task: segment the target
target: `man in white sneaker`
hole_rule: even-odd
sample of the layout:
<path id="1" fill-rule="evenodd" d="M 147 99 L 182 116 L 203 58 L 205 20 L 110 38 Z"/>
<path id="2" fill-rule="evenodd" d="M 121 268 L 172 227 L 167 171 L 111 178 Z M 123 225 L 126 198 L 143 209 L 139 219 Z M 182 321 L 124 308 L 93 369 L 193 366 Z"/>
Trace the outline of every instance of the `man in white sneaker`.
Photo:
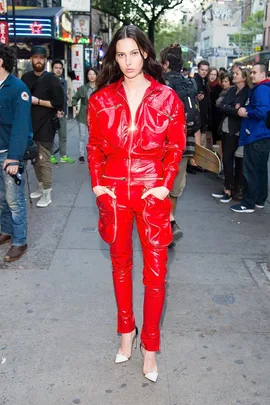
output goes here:
<path id="1" fill-rule="evenodd" d="M 268 164 L 270 149 L 270 125 L 269 121 L 270 107 L 270 81 L 267 77 L 267 68 L 265 64 L 258 63 L 253 66 L 251 72 L 251 80 L 254 85 L 250 91 L 249 96 L 249 103 L 245 108 L 243 107 L 238 110 L 238 115 L 243 118 L 241 125 L 240 138 L 239 144 L 244 146 L 243 170 L 243 174 L 245 178 L 247 187 L 244 198 L 240 204 L 231 206 L 232 212 L 245 213 L 250 213 L 254 212 L 255 208 L 263 209 L 268 195 Z"/>
<path id="2" fill-rule="evenodd" d="M 38 147 L 38 155 L 34 166 L 35 172 L 38 182 L 37 192 L 31 193 L 31 198 L 40 198 L 36 207 L 47 207 L 51 202 L 52 180 L 52 169 L 50 159 L 54 136 L 57 129 L 59 129 L 59 119 L 56 118 L 57 112 L 63 110 L 64 100 L 64 92 L 60 80 L 53 74 L 45 71 L 47 60 L 46 50 L 43 46 L 35 45 L 31 51 L 31 58 L 33 70 L 24 74 L 21 79 L 28 87 L 32 95 L 32 121 L 34 137 L 33 138 Z"/>

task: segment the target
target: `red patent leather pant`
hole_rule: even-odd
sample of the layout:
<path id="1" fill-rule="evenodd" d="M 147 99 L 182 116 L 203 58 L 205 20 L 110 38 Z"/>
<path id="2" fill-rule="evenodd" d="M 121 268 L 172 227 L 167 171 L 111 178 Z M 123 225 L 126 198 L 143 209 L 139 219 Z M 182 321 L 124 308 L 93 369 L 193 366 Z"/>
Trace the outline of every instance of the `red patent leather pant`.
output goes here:
<path id="1" fill-rule="evenodd" d="M 145 187 L 141 185 L 132 185 L 128 196 L 127 185 L 114 184 L 113 188 L 117 197 L 116 201 L 107 195 L 98 196 L 97 203 L 100 211 L 99 230 L 104 240 L 110 243 L 110 252 L 113 270 L 113 279 L 118 312 L 118 333 L 129 333 L 135 329 L 135 320 L 133 311 L 132 276 L 133 259 L 132 242 L 132 236 L 133 224 L 135 219 L 142 248 L 143 258 L 143 282 L 145 287 L 143 317 L 143 325 L 141 335 L 142 345 L 149 351 L 160 351 L 160 323 L 165 297 L 165 288 L 167 268 L 167 247 L 172 239 L 172 234 L 170 222 L 170 214 L 171 204 L 168 198 L 162 201 L 151 195 L 141 200 Z M 111 187 L 107 182 L 106 186 Z"/>

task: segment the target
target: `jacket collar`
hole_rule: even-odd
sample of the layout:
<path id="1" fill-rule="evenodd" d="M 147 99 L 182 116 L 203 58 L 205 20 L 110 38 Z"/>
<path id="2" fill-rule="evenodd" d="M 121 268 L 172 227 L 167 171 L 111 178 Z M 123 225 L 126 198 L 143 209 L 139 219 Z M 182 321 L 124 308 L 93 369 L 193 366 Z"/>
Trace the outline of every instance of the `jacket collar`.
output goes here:
<path id="1" fill-rule="evenodd" d="M 162 89 L 162 85 L 151 76 L 151 75 L 144 73 L 145 78 L 151 83 L 149 87 L 147 88 L 145 96 L 146 95 L 154 91 L 159 91 Z M 122 76 L 117 82 L 110 84 L 111 88 L 118 92 L 122 95 L 125 95 L 124 87 L 122 85 L 123 79 L 124 81 L 124 76 Z"/>
<path id="2" fill-rule="evenodd" d="M 261 85 L 265 85 L 270 86 L 270 80 L 268 79 L 266 79 L 254 85 L 250 90 L 252 92 L 254 92 L 257 87 Z"/>
<path id="3" fill-rule="evenodd" d="M 2 84 L 2 86 L 9 86 L 11 83 L 11 81 L 13 77 L 12 73 L 10 73 L 6 78 Z"/>

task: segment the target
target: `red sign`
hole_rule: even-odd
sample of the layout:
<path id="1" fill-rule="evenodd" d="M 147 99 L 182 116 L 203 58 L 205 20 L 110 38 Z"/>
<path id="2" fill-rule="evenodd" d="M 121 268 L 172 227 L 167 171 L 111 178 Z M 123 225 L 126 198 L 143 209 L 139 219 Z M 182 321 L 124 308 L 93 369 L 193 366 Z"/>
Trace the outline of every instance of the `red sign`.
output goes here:
<path id="1" fill-rule="evenodd" d="M 5 21 L 0 21 L 0 43 L 8 44 L 8 23 Z"/>

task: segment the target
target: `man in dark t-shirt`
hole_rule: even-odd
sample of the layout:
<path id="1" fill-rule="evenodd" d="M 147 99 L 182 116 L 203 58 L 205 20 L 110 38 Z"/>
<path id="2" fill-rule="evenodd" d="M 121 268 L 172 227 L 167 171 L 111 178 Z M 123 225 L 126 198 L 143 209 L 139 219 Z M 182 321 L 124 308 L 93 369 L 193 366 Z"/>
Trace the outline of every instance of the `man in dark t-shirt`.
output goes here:
<path id="1" fill-rule="evenodd" d="M 36 162 L 34 166 L 38 184 L 37 190 L 31 194 L 31 198 L 40 198 L 37 204 L 38 207 L 47 207 L 51 202 L 52 170 L 50 161 L 50 157 L 55 133 L 54 121 L 58 110 L 63 110 L 64 100 L 64 92 L 60 82 L 53 74 L 45 71 L 45 67 L 47 61 L 45 48 L 36 44 L 31 51 L 31 58 L 33 70 L 24 74 L 21 79 L 28 87 L 32 95 L 32 112 L 33 138 L 38 147 L 38 154 Z"/>
<path id="2" fill-rule="evenodd" d="M 197 143 L 201 144 L 202 146 L 206 147 L 207 142 L 206 141 L 206 134 L 208 125 L 211 120 L 210 99 L 210 89 L 208 84 L 207 77 L 209 69 L 209 62 L 203 60 L 198 63 L 198 72 L 195 76 L 193 80 L 193 84 L 197 91 L 200 111 L 201 123 L 200 136 L 195 137 Z"/>

